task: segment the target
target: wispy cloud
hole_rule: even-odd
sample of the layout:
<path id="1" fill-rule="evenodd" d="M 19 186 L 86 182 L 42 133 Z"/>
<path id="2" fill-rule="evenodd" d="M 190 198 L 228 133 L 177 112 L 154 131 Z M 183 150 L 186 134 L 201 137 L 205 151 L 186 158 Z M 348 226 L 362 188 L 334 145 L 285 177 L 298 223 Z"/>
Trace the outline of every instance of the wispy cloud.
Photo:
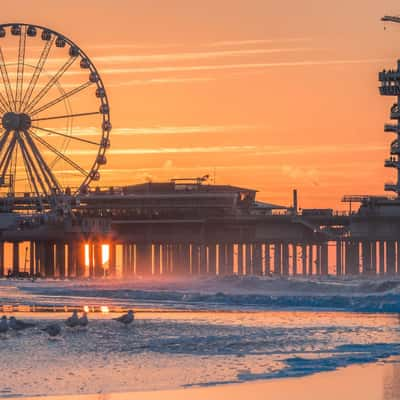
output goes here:
<path id="1" fill-rule="evenodd" d="M 371 64 L 390 61 L 389 59 L 383 58 L 370 58 L 368 59 L 350 59 L 328 60 L 307 60 L 301 61 L 279 62 L 255 63 L 216 64 L 190 66 L 155 66 L 143 67 L 121 68 L 105 68 L 103 71 L 104 74 L 122 74 L 145 73 L 156 73 L 179 72 L 208 71 L 228 70 L 249 69 L 261 69 L 289 67 L 305 67 L 322 66 L 343 65 L 366 64 Z"/>
<path id="2" fill-rule="evenodd" d="M 203 125 L 192 125 L 184 126 L 180 125 L 174 126 L 169 125 L 167 126 L 157 126 L 133 128 L 114 128 L 111 135 L 116 136 L 152 135 L 167 135 L 190 134 L 219 133 L 238 131 L 247 131 L 261 128 L 261 126 L 253 125 L 235 125 L 231 124 L 227 125 L 209 125 L 205 124 Z M 74 128 L 74 132 L 80 132 L 76 135 L 80 137 L 95 136 L 99 136 L 101 132 L 99 128 L 93 127 L 86 127 L 76 126 Z M 50 127 L 49 129 L 65 134 L 70 134 L 67 129 L 54 128 Z M 48 136 L 46 137 L 57 136 L 50 133 L 44 133 L 39 131 L 40 136 Z"/>
<path id="3" fill-rule="evenodd" d="M 163 154 L 180 154 L 203 153 L 211 153 L 232 152 L 255 151 L 258 146 L 208 146 L 204 147 L 171 147 L 149 148 L 133 148 L 111 149 L 106 153 L 112 155 L 140 155 Z M 71 149 L 66 151 L 66 154 L 80 156 L 93 155 L 97 154 L 97 150 L 79 150 Z"/>
<path id="4" fill-rule="evenodd" d="M 240 57 L 271 54 L 307 52 L 321 49 L 305 47 L 282 47 L 278 48 L 265 48 L 245 49 L 223 50 L 208 51 L 186 52 L 161 53 L 151 54 L 112 54 L 105 56 L 94 56 L 90 59 L 95 63 L 110 64 L 121 64 L 144 63 L 176 62 L 211 59 L 233 57 Z M 65 62 L 66 58 L 54 58 L 54 57 L 47 60 L 46 65 L 61 64 Z M 37 61 L 37 58 L 26 58 L 25 61 L 28 65 L 36 65 Z"/>
<path id="5" fill-rule="evenodd" d="M 188 52 L 174 53 L 156 54 L 134 55 L 111 55 L 106 57 L 100 56 L 93 57 L 93 60 L 97 62 L 108 63 L 128 63 L 157 62 L 180 61 L 186 61 L 226 57 L 236 57 L 258 55 L 280 53 L 305 52 L 318 50 L 314 48 L 302 47 L 286 48 L 282 47 L 280 48 L 273 48 L 265 49 L 263 48 L 251 49 L 224 50 L 201 52 Z"/>
<path id="6" fill-rule="evenodd" d="M 258 128 L 257 126 L 251 125 L 191 125 L 189 126 L 158 126 L 154 127 L 134 128 L 117 128 L 113 130 L 113 134 L 120 135 L 164 135 L 185 134 L 208 133 L 222 133 L 227 132 L 249 130 Z"/>
<path id="7" fill-rule="evenodd" d="M 107 84 L 107 87 L 117 87 L 138 86 L 152 85 L 173 84 L 201 83 L 217 80 L 215 77 L 190 77 L 186 78 L 182 77 L 168 77 L 166 78 L 160 78 L 138 79 L 130 80 L 122 82 L 115 82 Z"/>
<path id="8" fill-rule="evenodd" d="M 312 40 L 312 38 L 306 37 L 298 37 L 296 38 L 281 38 L 259 39 L 237 40 L 225 40 L 208 43 L 207 46 L 215 47 L 230 46 L 256 45 L 263 44 L 285 43 L 292 42 L 308 42 Z"/>
<path id="9" fill-rule="evenodd" d="M 293 37 L 291 38 L 267 38 L 245 39 L 229 39 L 211 42 L 195 43 L 191 44 L 194 46 L 209 47 L 219 47 L 242 46 L 262 44 L 287 43 L 296 42 L 307 42 L 312 41 L 312 37 Z M 146 49 L 169 48 L 174 48 L 183 47 L 184 43 L 173 43 L 118 43 L 88 44 L 85 48 L 92 49 Z"/>
<path id="10" fill-rule="evenodd" d="M 379 144 L 367 144 L 362 146 L 355 144 L 342 145 L 305 146 L 268 146 L 246 145 L 226 145 L 216 146 L 172 147 L 144 148 L 120 148 L 110 149 L 108 152 L 109 155 L 141 155 L 164 154 L 180 154 L 203 153 L 249 153 L 260 156 L 265 155 L 271 156 L 276 155 L 317 154 L 360 151 L 367 152 L 372 152 L 385 150 L 387 146 Z M 80 156 L 93 155 L 97 154 L 97 150 L 85 150 L 69 149 L 66 154 Z"/>

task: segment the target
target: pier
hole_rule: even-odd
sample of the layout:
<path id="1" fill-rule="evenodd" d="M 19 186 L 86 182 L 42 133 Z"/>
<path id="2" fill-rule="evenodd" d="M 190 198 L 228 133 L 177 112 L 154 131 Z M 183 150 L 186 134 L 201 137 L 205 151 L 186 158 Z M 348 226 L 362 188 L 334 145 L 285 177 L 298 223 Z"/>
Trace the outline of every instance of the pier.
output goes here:
<path id="1" fill-rule="evenodd" d="M 6 214 L 9 227 L 1 229 L 0 258 L 2 275 L 24 273 L 46 277 L 124 277 L 169 275 L 174 276 L 205 275 L 272 275 L 276 276 L 349 275 L 392 275 L 400 273 L 400 215 L 387 215 L 388 209 L 396 210 L 396 200 L 358 196 L 344 197 L 344 201 L 361 202 L 359 210 L 349 213 L 336 213 L 328 209 L 312 209 L 299 211 L 293 208 L 256 201 L 256 192 L 248 189 L 192 182 L 170 183 L 149 183 L 122 188 L 105 189 L 91 192 L 80 198 L 80 205 L 73 210 L 71 216 L 47 221 L 32 217 L 27 219 L 14 213 Z M 103 246 L 107 247 L 107 262 L 103 260 Z M 4 256 L 6 247 L 10 254 L 6 265 Z M 23 243 L 26 251 L 21 250 Z"/>
<path id="2" fill-rule="evenodd" d="M 378 76 L 381 95 L 394 97 L 398 100 L 390 109 L 391 124 L 384 125 L 384 131 L 395 135 L 385 167 L 396 170 L 396 181 L 385 184 L 385 190 L 394 193 L 394 197 L 360 195 L 345 195 L 342 200 L 350 205 L 348 212 L 336 212 L 331 209 L 299 209 L 296 189 L 290 206 L 258 201 L 256 189 L 210 184 L 208 176 L 176 179 L 166 182 L 153 182 L 115 187 L 98 187 L 101 167 L 107 164 L 106 153 L 111 144 L 110 106 L 100 74 L 85 52 L 78 45 L 59 33 L 43 27 L 25 24 L 0 24 L 0 41 L 14 36 L 18 42 L 17 77 L 9 79 L 7 66 L 0 56 L 0 66 L 5 92 L 0 94 L 0 112 L 2 127 L 0 138 L 0 276 L 39 276 L 45 278 L 115 277 L 120 278 L 159 276 L 207 276 L 252 275 L 261 276 L 394 275 L 400 273 L 400 61 L 396 69 L 384 70 Z M 65 62 L 50 80 L 40 83 L 41 73 L 50 51 L 55 48 L 64 49 Z M 66 151 L 65 139 L 74 143 L 78 152 L 84 145 L 97 155 L 88 171 L 75 162 Z M 72 76 L 86 76 L 86 81 L 77 83 L 75 89 L 60 92 L 56 99 L 49 89 L 60 86 L 59 81 L 64 72 L 74 65 L 78 71 Z M 43 49 L 30 78 L 24 81 L 25 51 L 35 40 Z M 93 86 L 92 106 L 87 98 L 84 103 L 86 110 L 73 112 L 70 104 L 78 94 Z M 97 130 L 88 138 L 80 130 L 74 131 L 72 120 L 90 117 Z M 80 186 L 72 187 L 61 183 L 63 168 L 77 174 L 81 180 Z M 47 127 L 46 122 L 65 121 L 65 127 Z M 63 115 L 54 106 L 65 104 Z M 58 170 L 52 167 L 58 162 Z M 20 190 L 29 186 L 30 190 Z"/>

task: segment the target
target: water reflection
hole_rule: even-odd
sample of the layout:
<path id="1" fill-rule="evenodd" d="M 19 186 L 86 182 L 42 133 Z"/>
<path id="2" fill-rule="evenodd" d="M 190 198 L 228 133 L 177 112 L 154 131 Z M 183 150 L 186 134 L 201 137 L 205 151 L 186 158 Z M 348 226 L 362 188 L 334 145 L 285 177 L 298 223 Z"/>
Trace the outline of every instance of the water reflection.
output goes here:
<path id="1" fill-rule="evenodd" d="M 396 400 L 400 399 L 400 359 L 396 359 L 398 360 L 393 360 L 393 364 L 389 366 L 385 369 L 383 387 L 383 400 Z M 400 313 L 397 317 L 397 323 L 400 328 Z"/>

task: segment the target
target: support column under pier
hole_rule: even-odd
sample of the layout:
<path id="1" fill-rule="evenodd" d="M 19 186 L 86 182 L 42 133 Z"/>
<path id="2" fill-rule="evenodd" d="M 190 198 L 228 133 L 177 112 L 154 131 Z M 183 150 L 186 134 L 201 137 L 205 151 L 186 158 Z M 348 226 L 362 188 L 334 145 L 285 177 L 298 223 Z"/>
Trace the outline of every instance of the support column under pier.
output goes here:
<path id="1" fill-rule="evenodd" d="M 76 272 L 76 276 L 79 278 L 85 277 L 86 267 L 85 244 L 85 242 L 80 242 L 78 243 L 77 244 L 77 259 Z"/>
<path id="2" fill-rule="evenodd" d="M 271 274 L 271 268 L 270 249 L 270 245 L 269 243 L 265 243 L 264 252 L 264 260 L 265 260 L 264 264 L 265 266 L 264 270 L 264 274 L 268 276 Z"/>
<path id="3" fill-rule="evenodd" d="M 357 241 L 347 241 L 346 244 L 346 275 L 355 275 L 359 274 L 360 257 L 359 248 L 359 242 Z"/>
<path id="4" fill-rule="evenodd" d="M 103 259 L 102 254 L 102 245 L 100 241 L 96 241 L 93 245 L 94 259 L 93 272 L 95 277 L 104 277 Z"/>
<path id="5" fill-rule="evenodd" d="M 389 275 L 394 275 L 396 271 L 395 254 L 395 242 L 393 241 L 387 241 L 386 244 L 386 273 Z"/>
<path id="6" fill-rule="evenodd" d="M 208 251 L 209 261 L 208 266 L 209 266 L 208 270 L 208 274 L 214 276 L 216 275 L 217 268 L 216 267 L 216 244 L 209 244 L 208 247 Z"/>
<path id="7" fill-rule="evenodd" d="M 127 242 L 123 242 L 122 245 L 122 276 L 125 277 L 132 276 L 133 274 L 133 263 L 131 257 L 132 252 L 131 251 L 131 245 Z"/>
<path id="8" fill-rule="evenodd" d="M 219 244 L 218 247 L 218 275 L 220 275 L 221 276 L 226 274 L 226 249 L 225 244 Z"/>
<path id="9" fill-rule="evenodd" d="M 2 241 L 0 241 L 0 277 L 2 277 L 6 275 L 5 267 L 4 264 L 4 242 Z"/>
<path id="10" fill-rule="evenodd" d="M 243 244 L 241 243 L 240 242 L 237 246 L 238 251 L 237 268 L 237 273 L 239 276 L 244 275 L 244 271 L 243 254 Z"/>
<path id="11" fill-rule="evenodd" d="M 282 256 L 282 271 L 284 276 L 288 276 L 289 274 L 289 244 L 287 243 L 283 243 Z"/>
<path id="12" fill-rule="evenodd" d="M 89 277 L 93 277 L 94 275 L 94 262 L 95 264 L 94 255 L 94 247 L 93 242 L 89 242 L 88 245 L 88 267 L 87 265 L 88 271 L 88 275 Z"/>
<path id="13" fill-rule="evenodd" d="M 136 275 L 143 276 L 150 276 L 152 273 L 152 267 L 151 258 L 152 248 L 150 244 L 136 244 Z"/>
<path id="14" fill-rule="evenodd" d="M 62 242 L 57 242 L 55 246 L 56 252 L 56 267 L 57 275 L 62 279 L 66 278 L 65 259 L 65 244 Z"/>
<path id="15" fill-rule="evenodd" d="M 245 246 L 245 265 L 246 265 L 244 274 L 249 275 L 253 274 L 252 273 L 252 245 L 248 243 L 246 243 Z"/>
<path id="16" fill-rule="evenodd" d="M 362 249 L 362 273 L 367 275 L 371 274 L 371 266 L 372 262 L 371 255 L 371 242 L 367 241 L 363 241 L 361 245 Z"/>
<path id="17" fill-rule="evenodd" d="M 161 248 L 160 244 L 156 243 L 153 247 L 153 274 L 156 275 L 160 275 L 161 271 L 161 259 L 160 257 L 161 255 L 160 246 Z"/>
<path id="18" fill-rule="evenodd" d="M 178 244 L 173 246 L 173 271 L 174 275 L 187 275 L 190 271 L 190 244 Z"/>
<path id="19" fill-rule="evenodd" d="M 12 271 L 14 275 L 17 275 L 19 272 L 20 253 L 19 248 L 19 242 L 13 242 L 13 265 L 12 263 L 13 268 Z"/>
<path id="20" fill-rule="evenodd" d="M 162 244 L 161 247 L 162 268 L 162 274 L 165 275 L 169 274 L 169 259 L 168 244 Z"/>
<path id="21" fill-rule="evenodd" d="M 292 247 L 292 264 L 291 268 L 293 276 L 296 276 L 298 273 L 298 265 L 297 254 L 298 248 L 297 244 L 293 244 Z"/>
<path id="22" fill-rule="evenodd" d="M 301 251 L 302 269 L 302 274 L 303 276 L 307 275 L 307 246 L 306 244 L 302 244 L 301 247 Z"/>
<path id="23" fill-rule="evenodd" d="M 257 243 L 253 244 L 253 274 L 259 276 L 263 275 L 262 264 L 262 246 L 260 243 Z"/>
<path id="24" fill-rule="evenodd" d="M 109 247 L 109 276 L 114 278 L 117 275 L 116 270 L 117 259 L 116 256 L 117 253 L 116 248 L 116 243 L 114 242 L 110 242 Z"/>
<path id="25" fill-rule="evenodd" d="M 371 274 L 375 275 L 376 273 L 377 275 L 377 243 L 378 242 L 375 241 L 371 242 Z"/>
<path id="26" fill-rule="evenodd" d="M 316 247 L 316 257 L 315 261 L 316 267 L 316 275 L 319 276 L 321 275 L 321 246 L 319 243 Z"/>
<path id="27" fill-rule="evenodd" d="M 170 247 L 171 265 L 171 273 L 174 275 L 179 275 L 180 273 L 181 263 L 180 256 L 179 245 L 173 243 Z"/>
<path id="28" fill-rule="evenodd" d="M 40 254 L 41 249 L 40 251 L 41 242 L 37 241 L 35 241 L 34 244 L 35 250 L 34 254 L 35 260 L 35 272 L 36 276 L 42 276 L 42 270 Z"/>
<path id="29" fill-rule="evenodd" d="M 30 276 L 34 276 L 35 274 L 35 242 L 31 241 L 29 243 L 29 270 Z M 1 265 L 0 267 L 0 274 L 1 272 Z"/>
<path id="30" fill-rule="evenodd" d="M 200 244 L 198 248 L 199 270 L 198 268 L 198 270 L 201 275 L 206 275 L 207 273 L 207 248 L 204 244 Z M 189 270 L 189 265 L 186 266 L 187 270 L 188 272 Z"/>
<path id="31" fill-rule="evenodd" d="M 328 268 L 328 243 L 325 243 L 321 244 L 321 275 L 326 276 L 328 276 L 329 273 Z"/>
<path id="32" fill-rule="evenodd" d="M 234 247 L 233 243 L 229 243 L 225 245 L 226 264 L 225 262 L 226 267 L 225 272 L 226 275 L 233 275 L 234 265 Z"/>
<path id="33" fill-rule="evenodd" d="M 54 264 L 55 266 L 54 257 L 54 244 L 50 242 L 45 242 L 44 249 L 43 259 L 45 274 L 46 278 L 53 277 L 54 277 L 55 273 L 55 271 Z"/>
<path id="34" fill-rule="evenodd" d="M 308 250 L 309 255 L 308 260 L 308 275 L 311 276 L 313 275 L 313 266 L 314 262 L 313 257 L 314 259 L 313 245 L 311 244 L 307 246 L 309 251 Z"/>
<path id="35" fill-rule="evenodd" d="M 384 275 L 385 273 L 385 245 L 384 241 L 380 241 L 379 244 L 379 273 L 380 275 Z"/>
<path id="36" fill-rule="evenodd" d="M 276 242 L 275 244 L 274 242 L 274 273 L 278 275 L 282 275 L 282 245 L 280 242 Z"/>
<path id="37" fill-rule="evenodd" d="M 338 240 L 337 242 L 336 240 L 336 275 L 339 276 L 343 275 L 343 271 L 342 258 L 343 257 L 342 250 L 342 241 Z"/>
<path id="38" fill-rule="evenodd" d="M 193 275 L 202 274 L 201 270 L 200 259 L 200 245 L 196 244 L 192 244 L 191 247 L 191 272 Z"/>
<path id="39" fill-rule="evenodd" d="M 67 274 L 68 278 L 75 277 L 76 275 L 76 267 L 77 259 L 76 261 L 77 253 L 77 243 L 73 241 L 67 244 L 67 255 L 68 253 L 67 260 L 68 258 L 67 265 Z"/>

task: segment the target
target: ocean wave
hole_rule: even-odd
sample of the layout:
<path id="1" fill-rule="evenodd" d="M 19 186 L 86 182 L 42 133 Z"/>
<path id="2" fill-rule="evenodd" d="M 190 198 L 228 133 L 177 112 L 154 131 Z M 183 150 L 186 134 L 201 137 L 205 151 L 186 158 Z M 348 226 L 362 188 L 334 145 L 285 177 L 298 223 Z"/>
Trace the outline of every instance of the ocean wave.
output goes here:
<path id="1" fill-rule="evenodd" d="M 369 279 L 365 278 L 315 278 L 311 279 L 299 278 L 281 278 L 239 277 L 234 276 L 221 278 L 163 279 L 123 281 L 61 281 L 13 282 L 18 292 L 13 291 L 7 298 L 11 301 L 24 303 L 37 302 L 51 305 L 55 302 L 70 305 L 92 302 L 109 301 L 128 306 L 151 306 L 167 308 L 204 309 L 267 310 L 281 309 L 288 310 L 306 309 L 315 310 L 338 310 L 358 312 L 371 312 L 400 313 L 400 278 Z M 0 285 L 0 302 L 6 298 L 6 291 L 1 289 L 12 283 L 3 281 Z"/>

